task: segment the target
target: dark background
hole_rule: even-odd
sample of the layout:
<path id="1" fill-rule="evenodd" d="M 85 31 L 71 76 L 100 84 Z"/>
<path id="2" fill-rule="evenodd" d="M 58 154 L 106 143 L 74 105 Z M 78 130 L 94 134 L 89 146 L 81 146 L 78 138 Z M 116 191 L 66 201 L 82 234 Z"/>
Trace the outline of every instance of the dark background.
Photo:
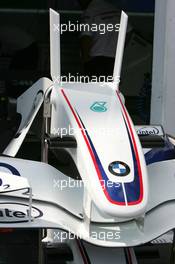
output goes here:
<path id="1" fill-rule="evenodd" d="M 9 98 L 16 98 L 40 77 L 46 76 L 50 77 L 49 52 L 49 15 L 48 11 L 49 7 L 59 11 L 61 14 L 61 22 L 65 24 L 68 20 L 73 21 L 80 21 L 81 11 L 79 4 L 76 0 L 63 0 L 57 1 L 53 0 L 49 1 L 44 0 L 32 1 L 13 0 L 7 1 L 0 1 L 0 48 L 4 45 L 6 46 L 5 52 L 0 49 L 0 97 L 3 99 L 0 102 L 0 118 L 8 118 L 10 109 L 8 109 L 7 102 Z M 152 61 L 153 34 L 154 22 L 154 0 L 107 0 L 128 13 L 130 22 L 137 37 L 141 38 L 141 41 L 134 36 L 130 43 L 130 49 L 125 51 L 122 73 L 122 80 L 121 89 L 126 97 L 126 103 L 128 108 L 136 123 L 148 122 L 149 115 L 145 118 L 144 114 L 138 115 L 139 104 L 143 104 L 139 100 L 142 88 L 145 84 L 149 86 L 151 81 Z M 72 74 L 83 73 L 80 54 L 79 33 L 65 32 L 61 37 L 61 54 L 62 74 L 66 76 L 69 72 Z M 13 50 L 14 37 L 18 45 L 25 44 L 23 33 L 32 37 L 35 46 L 29 50 Z M 6 45 L 6 41 L 1 33 L 3 30 L 10 33 L 5 35 L 8 40 L 8 45 Z M 14 27 L 19 28 L 17 34 L 12 36 L 10 34 Z M 138 55 L 138 47 L 142 47 Z M 148 72 L 149 78 L 145 77 Z M 136 62 L 140 60 L 143 62 Z"/>
<path id="2" fill-rule="evenodd" d="M 76 0 L 57 0 L 59 1 L 33 0 L 28 1 L 20 0 L 1 0 L 0 3 L 0 135 L 2 147 L 0 143 L 0 152 L 2 153 L 3 149 L 7 144 L 11 137 L 13 132 L 9 123 L 12 123 L 15 107 L 16 98 L 29 87 L 39 78 L 45 76 L 50 76 L 49 39 L 49 14 L 48 10 L 50 7 L 61 12 L 61 22 L 65 24 L 68 20 L 73 21 L 80 20 L 81 12 L 80 6 Z M 130 44 L 130 49 L 125 52 L 123 65 L 121 90 L 124 94 L 126 99 L 126 104 L 135 123 L 149 123 L 149 107 L 145 110 L 143 102 L 148 95 L 150 100 L 150 94 L 146 95 L 142 93 L 143 88 L 151 90 L 152 55 L 153 43 L 154 21 L 154 0 L 108 0 L 128 13 L 130 22 L 134 30 L 134 34 Z M 65 32 L 61 37 L 61 52 L 62 74 L 65 75 L 69 73 L 74 74 L 83 72 L 80 54 L 79 35 L 78 33 Z M 164 245 L 158 247 L 151 245 L 136 248 L 136 252 L 139 262 L 143 264 L 160 263 L 165 264 L 168 260 L 170 253 L 170 246 L 165 247 Z M 40 141 L 32 136 L 30 132 L 17 156 L 17 157 L 35 160 L 41 160 Z M 27 34 L 32 37 L 34 44 L 30 50 L 13 50 L 14 37 L 19 46 L 24 42 L 23 34 Z M 28 234 L 23 233 L 25 240 L 23 251 L 23 256 L 31 248 L 31 252 L 37 248 L 31 245 Z M 4 240 L 2 235 L 2 246 L 1 250 L 8 250 L 9 241 Z M 11 36 L 10 34 L 16 26 L 19 29 L 18 34 Z M 21 247 L 9 257 L 13 260 L 13 256 L 18 254 L 21 255 Z M 3 38 L 3 30 L 7 33 L 5 38 Z M 5 51 L 1 50 L 3 45 L 6 47 Z M 61 168 L 65 169 L 65 164 L 61 164 Z M 14 247 L 13 242 L 10 237 L 12 248 Z M 16 237 L 20 239 L 19 232 Z M 55 159 L 52 158 L 52 166 Z M 129 63 L 132 67 L 127 67 Z M 55 164 L 59 163 L 56 159 Z M 12 124 L 13 129 L 16 126 Z"/>

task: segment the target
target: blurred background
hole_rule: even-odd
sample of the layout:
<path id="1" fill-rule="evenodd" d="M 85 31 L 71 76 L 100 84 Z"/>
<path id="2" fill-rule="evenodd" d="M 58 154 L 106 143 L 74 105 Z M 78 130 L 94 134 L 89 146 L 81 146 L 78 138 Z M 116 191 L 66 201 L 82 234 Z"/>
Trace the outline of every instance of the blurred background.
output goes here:
<path id="1" fill-rule="evenodd" d="M 0 149 L 1 153 L 16 130 L 15 129 L 19 124 L 20 120 L 16 117 L 14 118 L 16 110 L 16 98 L 20 95 L 37 80 L 41 77 L 50 77 L 49 14 L 49 8 L 53 8 L 61 13 L 61 23 L 76 22 L 81 22 L 82 11 L 78 0 L 32 0 L 28 1 L 18 0 L 1 0 L 0 3 L 0 134 L 1 138 L 0 145 Z M 126 12 L 129 16 L 129 22 L 132 28 L 132 33 L 125 49 L 120 88 L 126 99 L 126 105 L 136 125 L 137 124 L 149 124 L 150 120 L 150 105 L 152 74 L 153 43 L 154 25 L 154 16 L 155 0 L 105 0 L 115 7 Z M 84 74 L 83 62 L 81 56 L 80 37 L 80 33 L 68 31 L 61 35 L 61 64 L 62 75 L 68 75 L 69 73 L 73 75 Z M 140 263 L 160 263 L 164 264 L 167 263 L 170 248 L 168 245 L 165 251 L 149 245 L 144 248 L 138 247 L 136 251 Z M 34 137 L 31 131 L 30 132 L 17 156 L 18 157 L 36 160 L 41 160 L 40 141 Z M 59 165 L 59 169 L 64 171 L 68 163 L 55 159 L 52 154 L 50 163 L 55 166 Z M 72 168 L 67 170 L 72 172 Z"/>
<path id="2" fill-rule="evenodd" d="M 50 7 L 61 12 L 61 23 L 81 21 L 82 10 L 79 4 L 78 0 L 40 0 L 36 1 L 8 0 L 2 0 L 0 3 L 0 118 L 5 119 L 10 118 L 10 114 L 14 111 L 7 103 L 10 97 L 11 103 L 16 98 L 40 77 L 46 76 L 50 77 L 49 68 L 49 15 L 48 10 Z M 122 74 L 121 90 L 126 98 L 126 103 L 130 113 L 134 119 L 135 123 L 149 123 L 150 93 L 151 87 L 152 58 L 154 22 L 154 0 L 135 0 L 131 1 L 127 0 L 105 0 L 114 6 L 127 12 L 129 16 L 129 22 L 132 27 L 132 34 L 125 50 Z M 70 72 L 72 75 L 83 74 L 83 68 L 80 50 L 80 37 L 78 32 L 65 32 L 61 37 L 61 53 L 62 75 L 68 75 Z"/>

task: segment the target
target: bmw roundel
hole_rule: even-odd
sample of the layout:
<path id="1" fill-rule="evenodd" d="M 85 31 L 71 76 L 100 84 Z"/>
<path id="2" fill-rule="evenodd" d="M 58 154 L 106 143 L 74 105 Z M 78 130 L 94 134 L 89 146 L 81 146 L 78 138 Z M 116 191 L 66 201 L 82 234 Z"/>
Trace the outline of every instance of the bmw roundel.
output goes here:
<path id="1" fill-rule="evenodd" d="M 130 169 L 128 165 L 126 163 L 119 161 L 115 161 L 111 163 L 110 163 L 108 168 L 111 173 L 116 176 L 126 176 L 130 173 Z"/>

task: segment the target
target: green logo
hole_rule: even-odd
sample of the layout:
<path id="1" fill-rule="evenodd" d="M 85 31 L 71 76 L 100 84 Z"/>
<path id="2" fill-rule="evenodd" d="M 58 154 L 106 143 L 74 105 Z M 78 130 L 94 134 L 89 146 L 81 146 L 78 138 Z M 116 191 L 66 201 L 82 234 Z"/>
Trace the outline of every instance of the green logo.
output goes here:
<path id="1" fill-rule="evenodd" d="M 107 103 L 108 102 L 104 102 L 100 101 L 101 102 L 94 102 L 90 108 L 92 111 L 97 112 L 106 112 L 107 111 L 107 107 L 105 106 Z"/>

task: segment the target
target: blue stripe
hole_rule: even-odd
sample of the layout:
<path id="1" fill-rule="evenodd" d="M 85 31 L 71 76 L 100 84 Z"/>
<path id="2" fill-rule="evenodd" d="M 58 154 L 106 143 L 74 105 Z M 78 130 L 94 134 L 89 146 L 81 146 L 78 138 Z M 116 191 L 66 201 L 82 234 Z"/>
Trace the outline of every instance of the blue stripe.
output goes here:
<path id="1" fill-rule="evenodd" d="M 133 145 L 129 131 L 125 120 L 124 117 L 123 117 L 126 127 L 130 144 L 131 149 L 132 153 L 134 169 L 134 178 L 133 182 L 127 183 L 124 184 L 127 198 L 127 202 L 134 202 L 138 200 L 139 200 L 140 194 L 140 183 L 138 169 L 136 157 Z"/>
<path id="2" fill-rule="evenodd" d="M 80 117 L 77 113 L 84 129 L 87 137 L 88 139 L 92 150 L 97 164 L 101 174 L 103 181 L 103 186 L 105 186 L 105 188 L 110 197 L 114 202 L 125 203 L 125 200 L 123 191 L 122 184 L 113 182 L 110 181 L 105 172 L 101 162 L 96 151 L 94 146 L 87 131 L 87 130 L 84 125 Z"/>
<path id="3" fill-rule="evenodd" d="M 175 149 L 174 145 L 170 142 L 168 138 L 166 136 L 165 143 L 165 147 L 161 148 L 154 148 L 145 154 L 145 158 L 147 166 L 148 165 L 154 163 L 168 160 L 172 160 L 175 159 Z"/>
<path id="4" fill-rule="evenodd" d="M 7 169 L 14 175 L 20 176 L 20 174 L 16 168 L 9 164 L 0 162 L 0 167 L 3 167 Z"/>

